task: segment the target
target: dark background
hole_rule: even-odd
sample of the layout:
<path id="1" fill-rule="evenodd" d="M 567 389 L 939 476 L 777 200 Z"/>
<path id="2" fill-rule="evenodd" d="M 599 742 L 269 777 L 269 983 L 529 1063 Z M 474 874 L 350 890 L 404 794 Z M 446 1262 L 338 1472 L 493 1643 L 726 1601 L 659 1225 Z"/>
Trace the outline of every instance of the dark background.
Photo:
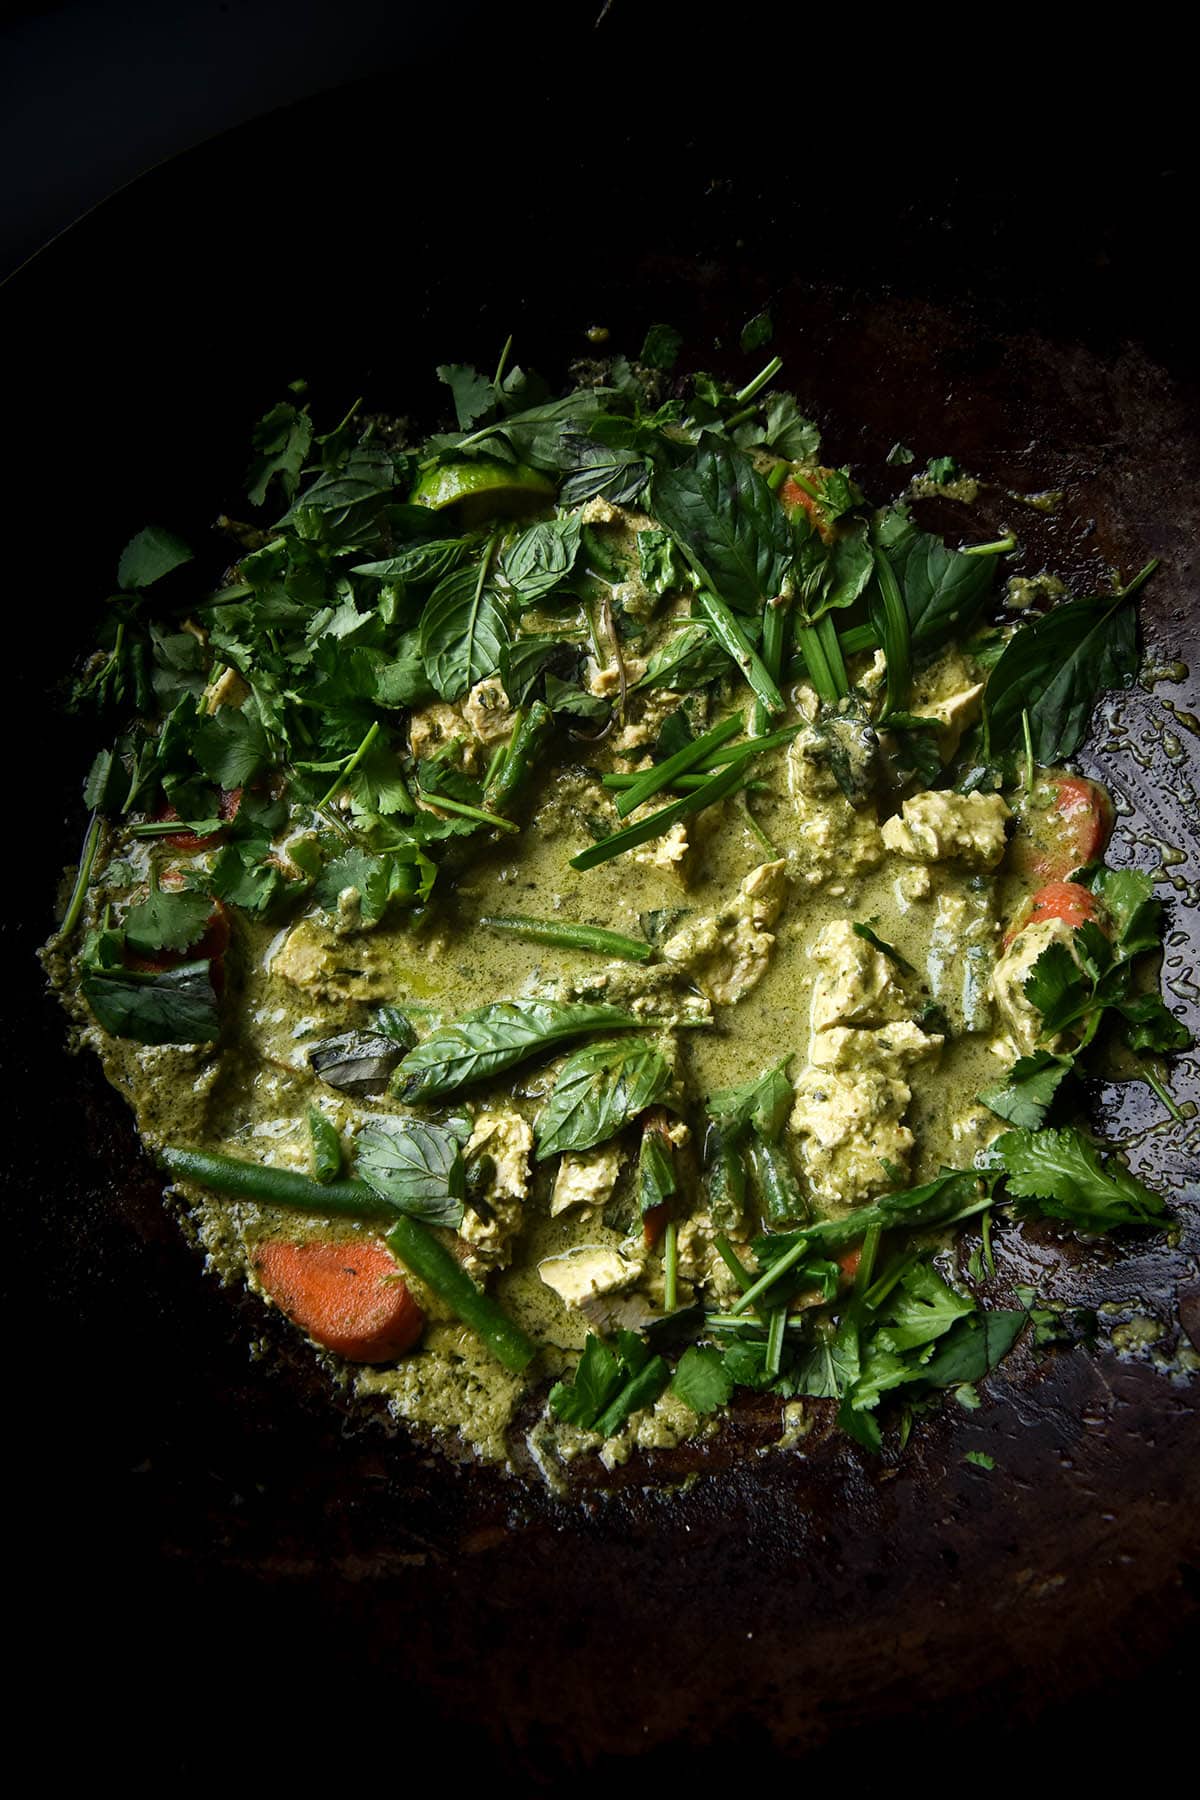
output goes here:
<path id="1" fill-rule="evenodd" d="M 700 13 L 674 4 L 593 6 L 147 4 L 42 6 L 11 14 L 5 43 L 0 258 L 11 269 L 107 195 L 133 182 L 0 289 L 6 372 L 10 716 L 26 721 L 8 792 L 39 855 L 2 928 L 11 970 L 5 1184 L 13 1227 L 5 1305 L 24 1368 L 11 1393 L 12 1585 L 35 1573 L 28 1648 L 37 1687 L 69 1691 L 79 1736 L 60 1754 L 114 1768 L 134 1736 L 170 1771 L 216 1769 L 235 1748 L 282 1774 L 327 1761 L 344 1739 L 349 1690 L 368 1696 L 372 1731 L 347 1734 L 364 1767 L 393 1730 L 422 1742 L 420 1658 L 443 1653 L 454 1632 L 434 1618 L 380 1620 L 427 1546 L 458 1530 L 468 1560 L 513 1525 L 502 1503 L 471 1528 L 463 1484 L 407 1464 L 404 1528 L 381 1550 L 394 1478 L 380 1442 L 362 1443 L 287 1364 L 247 1368 L 248 1318 L 200 1280 L 99 1077 L 59 1057 L 60 1020 L 42 999 L 31 952 L 45 932 L 46 869 L 71 861 L 82 823 L 74 797 L 88 732 L 58 729 L 37 671 L 66 666 L 81 617 L 109 583 L 116 549 L 150 517 L 202 538 L 215 505 L 236 503 L 247 426 L 297 373 L 309 378 L 322 417 L 359 392 L 427 409 L 438 402 L 423 344 L 487 364 L 512 328 L 555 376 L 598 316 L 631 351 L 652 316 L 698 320 L 700 358 L 729 359 L 728 330 L 778 294 L 836 284 L 819 328 L 834 332 L 873 307 L 966 310 L 977 336 L 963 391 L 1028 332 L 1083 346 L 1101 369 L 1136 341 L 1194 402 L 1197 370 L 1193 295 L 1195 160 L 1169 44 L 1068 36 L 1012 18 Z M 1023 1763 L 1068 1760 L 1077 1778 L 1184 1699 L 1191 1645 L 1131 1624 L 1129 1668 L 1070 1681 L 1062 1705 L 1013 1717 Z M 460 1712 L 449 1726 L 462 1766 L 551 1783 L 564 1766 L 557 1734 Z M 595 1713 L 653 1708 L 654 1659 L 620 1645 Z M 903 1712 L 978 1771 L 981 1732 L 1009 1729 L 999 1683 L 995 1707 L 966 1723 Z M 835 1735 L 818 1771 L 837 1779 L 845 1744 L 858 1742 L 857 1777 L 895 1750 L 896 1720 Z M 511 1575 L 480 1656 L 533 1658 Z M 596 1542 L 628 1534 L 630 1581 L 656 1527 L 635 1510 L 596 1525 Z M 950 360 L 932 375 L 922 454 L 956 404 Z M 713 1772 L 680 1741 L 644 1764 L 647 1776 Z M 771 1733 L 750 1717 L 722 1740 L 729 1755 L 762 1751 Z M 867 348 L 846 384 L 889 386 L 888 364 Z M 698 1554 L 681 1581 L 721 1581 L 722 1559 Z M 231 1709 L 216 1733 L 196 1729 L 215 1697 Z M 580 1638 L 609 1629 L 600 1606 L 580 1618 Z M 419 1589 L 444 1608 L 455 1571 Z"/>

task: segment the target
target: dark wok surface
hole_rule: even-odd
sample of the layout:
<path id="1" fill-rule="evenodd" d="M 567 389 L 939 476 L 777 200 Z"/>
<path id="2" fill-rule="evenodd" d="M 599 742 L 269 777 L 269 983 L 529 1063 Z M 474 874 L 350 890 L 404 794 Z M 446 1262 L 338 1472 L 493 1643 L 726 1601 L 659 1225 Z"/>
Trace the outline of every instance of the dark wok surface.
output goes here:
<path id="1" fill-rule="evenodd" d="M 777 1434 L 773 1414 L 747 1409 L 730 1448 L 674 1452 L 663 1473 L 701 1478 L 675 1495 L 643 1489 L 637 1463 L 606 1493 L 584 1480 L 570 1502 L 438 1459 L 348 1411 L 256 1307 L 206 1281 L 159 1198 L 123 1108 L 88 1060 L 69 1061 L 31 954 L 48 927 L 47 892 L 83 828 L 73 795 L 92 737 L 44 732 L 51 784 L 6 937 L 11 972 L 6 1177 L 20 1275 L 9 1302 L 37 1287 L 40 1360 L 13 1426 L 30 1526 L 48 1525 L 57 1577 L 44 1654 L 79 1671 L 84 1716 L 110 1719 L 115 1704 L 155 1720 L 180 1768 L 219 1758 L 186 1723 L 231 1656 L 249 1687 L 223 1742 L 251 1741 L 254 1707 L 289 1686 L 360 1684 L 398 1729 L 451 1718 L 463 1758 L 537 1779 L 640 1752 L 646 1768 L 702 1769 L 706 1747 L 803 1750 L 886 1743 L 902 1718 L 967 1733 L 978 1719 L 1091 1731 L 1116 1695 L 1162 1705 L 1195 1639 L 1199 1392 L 1139 1359 L 1078 1350 L 1012 1359 L 975 1415 L 948 1408 L 880 1463 L 816 1433 L 806 1455 L 754 1454 Z M 883 457 L 899 437 L 922 457 L 950 451 L 989 483 L 970 530 L 1012 522 L 1035 570 L 1046 560 L 1074 583 L 1164 557 L 1146 600 L 1147 638 L 1187 661 L 1196 655 L 1200 460 L 1194 369 L 1172 307 L 1144 291 L 1141 233 L 1166 233 L 1175 191 L 1141 173 L 1141 218 L 1086 201 L 1065 219 L 998 171 L 932 194 L 918 182 L 878 208 L 868 240 L 837 204 L 762 174 L 762 158 L 694 143 L 656 199 L 613 179 L 610 149 L 583 146 L 522 205 L 519 235 L 405 177 L 403 207 L 389 204 L 392 137 L 369 89 L 238 134 L 155 175 L 78 228 L 3 296 L 20 359 L 15 409 L 26 466 L 70 473 L 74 502 L 64 511 L 49 480 L 23 495 L 30 555 L 13 656 L 67 664 L 121 542 L 150 517 L 194 533 L 235 500 L 246 428 L 296 372 L 310 376 L 319 414 L 352 397 L 433 406 L 432 365 L 447 354 L 489 360 L 510 328 L 520 355 L 557 374 L 598 319 L 629 352 L 657 317 L 680 324 L 700 362 L 737 372 L 736 327 L 770 300 L 788 383 L 824 424 L 833 461 L 853 460 L 872 495 L 899 486 Z M 1180 1198 L 1182 1241 L 1080 1251 L 1037 1229 L 999 1234 L 998 1294 L 1015 1278 L 1079 1305 L 1135 1302 L 1178 1337 L 1174 1295 L 1200 1344 L 1197 1126 L 1164 1131 L 1142 1091 L 1111 1089 L 1098 1107 L 1144 1173 Z M 1193 678 L 1133 691 L 1085 764 L 1126 799 L 1113 854 L 1151 866 L 1155 839 L 1177 847 L 1172 977 L 1193 1000 L 1200 754 Z M 367 273 L 365 289 L 348 290 L 311 224 L 334 222 Z M 242 258 L 246 198 L 276 222 L 277 250 Z M 1007 488 L 1066 488 L 1063 512 L 1047 520 L 1008 499 Z M 349 144 L 371 176 L 348 190 L 329 147 Z M 616 117 L 617 146 L 644 142 L 647 126 Z M 968 1448 L 996 1457 L 992 1476 L 961 1462 Z M 618 252 L 602 238 L 606 216 L 626 231 Z M 1199 1095 L 1192 1065 L 1176 1082 L 1180 1097 Z"/>

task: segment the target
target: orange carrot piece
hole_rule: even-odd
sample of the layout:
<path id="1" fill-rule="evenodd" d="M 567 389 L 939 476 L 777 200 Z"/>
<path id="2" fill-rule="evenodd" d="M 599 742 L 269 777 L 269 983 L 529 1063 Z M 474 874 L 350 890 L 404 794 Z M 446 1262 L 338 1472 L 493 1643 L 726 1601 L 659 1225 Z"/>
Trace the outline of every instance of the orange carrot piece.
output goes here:
<path id="1" fill-rule="evenodd" d="M 317 1343 L 352 1361 L 372 1363 L 394 1361 L 414 1347 L 424 1330 L 425 1315 L 400 1276 L 396 1262 L 386 1247 L 377 1241 L 271 1240 L 256 1246 L 251 1260 L 260 1283 L 281 1311 Z"/>

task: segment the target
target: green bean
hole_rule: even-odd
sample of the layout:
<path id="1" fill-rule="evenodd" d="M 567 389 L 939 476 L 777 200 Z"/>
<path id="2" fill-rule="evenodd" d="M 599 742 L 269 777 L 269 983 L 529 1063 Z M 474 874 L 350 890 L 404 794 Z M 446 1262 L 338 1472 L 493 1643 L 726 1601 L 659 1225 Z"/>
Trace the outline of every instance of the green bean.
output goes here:
<path id="1" fill-rule="evenodd" d="M 649 961 L 654 951 L 649 944 L 602 928 L 564 921 L 541 920 L 520 915 L 486 915 L 477 921 L 486 928 L 537 943 L 579 949 L 642 963 Z"/>
<path id="2" fill-rule="evenodd" d="M 499 1362 L 513 1373 L 521 1373 L 538 1353 L 538 1346 L 510 1320 L 497 1303 L 475 1285 L 449 1249 L 426 1225 L 406 1215 L 400 1215 L 386 1236 L 387 1245 L 397 1259 L 445 1303 L 464 1324 L 475 1331 Z"/>
<path id="3" fill-rule="evenodd" d="M 317 1216 L 358 1219 L 395 1219 L 397 1208 L 377 1195 L 366 1184 L 356 1181 L 341 1181 L 322 1184 L 300 1173 L 201 1150 L 173 1146 L 163 1149 L 160 1158 L 172 1175 L 229 1196 Z"/>
<path id="4" fill-rule="evenodd" d="M 495 778 L 484 792 L 484 806 L 490 812 L 496 812 L 513 797 L 524 779 L 537 746 L 552 722 L 552 714 L 543 701 L 535 700 L 526 715 L 522 716 L 514 729 L 507 754 Z"/>

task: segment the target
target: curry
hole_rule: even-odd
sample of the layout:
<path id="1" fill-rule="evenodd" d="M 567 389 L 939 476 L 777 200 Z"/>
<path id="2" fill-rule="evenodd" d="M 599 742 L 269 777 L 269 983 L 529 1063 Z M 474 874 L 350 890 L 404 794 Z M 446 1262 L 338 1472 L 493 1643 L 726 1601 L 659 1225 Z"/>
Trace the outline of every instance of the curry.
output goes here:
<path id="1" fill-rule="evenodd" d="M 1103 864 L 1113 814 L 1104 790 L 1070 771 L 1099 695 L 1137 672 L 1136 579 L 1094 598 L 1003 573 L 1016 539 L 951 547 L 917 522 L 921 494 L 960 475 L 943 458 L 884 510 L 819 457 L 819 433 L 767 368 L 742 387 L 672 374 L 653 331 L 638 362 L 584 363 L 562 399 L 520 371 L 443 368 L 458 423 L 414 448 L 391 420 L 350 417 L 321 438 L 295 396 L 257 425 L 247 493 L 263 524 L 221 519 L 236 551 L 222 577 L 160 526 L 127 545 L 100 643 L 80 673 L 75 701 L 114 723 L 84 789 L 92 820 L 61 926 L 44 957 L 80 1044 L 94 1048 L 183 1199 L 195 1239 L 222 1280 L 247 1283 L 306 1335 L 332 1374 L 439 1441 L 505 1463 L 517 1440 L 550 1481 L 579 1454 L 615 1460 L 719 1426 L 741 1389 L 778 1395 L 787 1442 L 813 1406 L 871 1450 L 939 1392 L 969 1393 L 1030 1325 L 1032 1296 L 998 1310 L 976 1297 L 994 1229 L 1027 1212 L 1084 1232 L 1165 1227 L 1167 1204 L 1080 1126 L 1080 1082 L 1099 1056 L 1171 1101 L 1163 1059 L 1188 1041 L 1154 979 L 1162 923 L 1146 877 Z"/>

